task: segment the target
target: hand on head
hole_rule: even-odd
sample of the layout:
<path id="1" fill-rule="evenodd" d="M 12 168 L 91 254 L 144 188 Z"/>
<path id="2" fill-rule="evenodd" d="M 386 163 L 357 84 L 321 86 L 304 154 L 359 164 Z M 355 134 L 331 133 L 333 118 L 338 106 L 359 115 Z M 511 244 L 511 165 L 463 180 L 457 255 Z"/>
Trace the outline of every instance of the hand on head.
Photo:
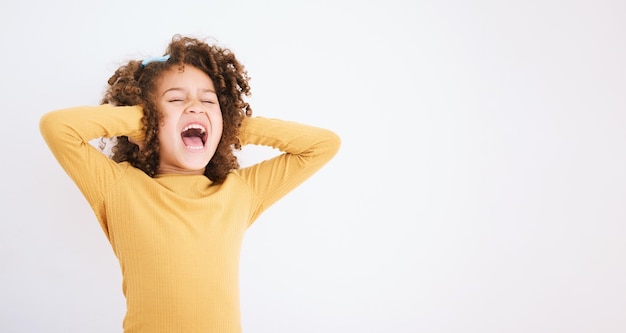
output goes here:
<path id="1" fill-rule="evenodd" d="M 131 137 L 128 137 L 129 142 L 138 146 L 140 151 L 144 149 L 145 145 L 145 142 L 143 140 L 139 140 Z"/>

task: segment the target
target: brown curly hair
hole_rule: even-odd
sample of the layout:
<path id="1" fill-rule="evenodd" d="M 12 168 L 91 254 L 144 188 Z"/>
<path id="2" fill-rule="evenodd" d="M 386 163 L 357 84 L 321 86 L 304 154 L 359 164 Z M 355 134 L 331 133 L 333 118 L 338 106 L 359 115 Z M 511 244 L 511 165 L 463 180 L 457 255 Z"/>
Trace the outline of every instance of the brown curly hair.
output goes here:
<path id="1" fill-rule="evenodd" d="M 155 94 L 157 83 L 163 72 L 174 66 L 178 66 L 179 70 L 183 72 L 185 63 L 196 67 L 205 72 L 212 80 L 216 90 L 223 118 L 223 131 L 220 142 L 214 155 L 206 167 L 204 174 L 214 182 L 221 184 L 230 170 L 239 168 L 239 163 L 233 151 L 242 148 L 238 137 L 239 129 L 244 118 L 252 116 L 252 110 L 244 98 L 250 95 L 249 77 L 244 67 L 230 50 L 193 37 L 186 37 L 176 34 L 172 39 L 164 54 L 171 56 L 164 62 L 151 62 L 144 66 L 137 60 L 133 60 L 117 69 L 109 79 L 107 89 L 100 103 L 122 106 L 141 105 L 144 113 L 142 120 L 145 136 L 143 149 L 128 140 L 127 136 L 115 137 L 111 152 L 111 158 L 117 162 L 127 161 L 133 166 L 142 170 L 152 178 L 156 173 L 159 165 L 159 145 L 158 134 L 161 115 L 155 104 Z"/>

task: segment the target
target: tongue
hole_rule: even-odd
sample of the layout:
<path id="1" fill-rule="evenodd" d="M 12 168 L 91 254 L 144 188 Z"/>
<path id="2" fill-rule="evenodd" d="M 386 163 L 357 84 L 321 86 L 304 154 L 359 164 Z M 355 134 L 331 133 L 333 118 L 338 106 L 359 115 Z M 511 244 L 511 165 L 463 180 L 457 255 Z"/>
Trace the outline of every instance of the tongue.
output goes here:
<path id="1" fill-rule="evenodd" d="M 190 136 L 188 137 L 182 137 L 182 139 L 185 145 L 187 146 L 198 147 L 202 147 L 203 145 L 202 139 L 198 137 L 194 136 Z"/>

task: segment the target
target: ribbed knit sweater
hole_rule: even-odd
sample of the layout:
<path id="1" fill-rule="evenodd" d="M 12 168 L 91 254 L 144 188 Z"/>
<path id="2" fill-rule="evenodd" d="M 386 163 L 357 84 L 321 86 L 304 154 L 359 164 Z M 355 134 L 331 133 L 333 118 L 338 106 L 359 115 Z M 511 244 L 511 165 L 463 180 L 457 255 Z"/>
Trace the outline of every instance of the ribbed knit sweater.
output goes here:
<path id="1" fill-rule="evenodd" d="M 92 139 L 125 135 L 137 138 L 143 137 L 141 121 L 142 109 L 136 106 L 124 107 L 103 105 L 72 108 L 50 112 L 41 117 L 40 130 L 52 153 L 86 198 L 94 212 L 120 263 L 123 279 L 122 287 L 127 307 L 123 327 L 125 333 L 209 333 L 241 332 L 239 296 L 239 256 L 244 233 L 263 211 L 311 176 L 335 155 L 340 145 L 340 138 L 331 131 L 297 123 L 260 117 L 246 118 L 241 127 L 240 138 L 242 145 L 251 144 L 273 147 L 282 151 L 280 155 L 254 165 L 232 171 L 222 184 L 215 184 L 203 175 L 159 175 L 153 178 L 126 162 L 116 163 L 90 144 Z"/>

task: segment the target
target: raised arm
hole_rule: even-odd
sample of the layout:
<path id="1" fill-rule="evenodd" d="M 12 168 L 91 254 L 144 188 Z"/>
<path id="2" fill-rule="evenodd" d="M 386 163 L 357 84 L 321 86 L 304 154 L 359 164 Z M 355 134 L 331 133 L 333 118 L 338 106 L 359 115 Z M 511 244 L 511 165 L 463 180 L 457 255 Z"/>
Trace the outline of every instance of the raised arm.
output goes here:
<path id="1" fill-rule="evenodd" d="M 262 211 L 277 201 L 306 180 L 333 158 L 338 151 L 341 143 L 339 136 L 330 130 L 288 121 L 258 117 L 252 117 L 245 120 L 241 127 L 240 138 L 242 145 L 250 144 L 268 146 L 279 150 L 283 153 L 273 158 L 238 171 L 249 183 L 262 202 Z"/>
<path id="2" fill-rule="evenodd" d="M 142 108 L 135 106 L 128 106 L 118 107 L 110 105 L 100 105 L 69 108 L 50 112 L 44 115 L 40 120 L 40 130 L 44 139 L 60 165 L 76 184 L 93 207 L 101 203 L 101 193 L 122 174 L 125 170 L 90 144 L 91 140 L 103 137 L 112 137 L 126 135 L 138 139 L 142 139 L 143 135 L 141 120 L 143 113 Z"/>

